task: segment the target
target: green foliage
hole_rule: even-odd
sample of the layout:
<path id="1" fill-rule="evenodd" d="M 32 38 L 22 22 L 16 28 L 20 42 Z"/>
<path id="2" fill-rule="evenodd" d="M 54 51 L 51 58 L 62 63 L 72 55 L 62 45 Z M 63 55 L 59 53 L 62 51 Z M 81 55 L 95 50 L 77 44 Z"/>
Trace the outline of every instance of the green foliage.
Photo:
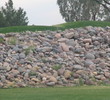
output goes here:
<path id="1" fill-rule="evenodd" d="M 3 27 L 7 25 L 5 25 L 6 23 L 5 18 L 3 16 L 2 12 L 0 10 L 0 27 Z"/>
<path id="2" fill-rule="evenodd" d="M 8 26 L 16 26 L 27 25 L 28 23 L 28 18 L 26 16 L 26 12 L 22 10 L 24 9 L 20 8 L 17 10 L 13 7 L 13 2 L 14 1 L 10 0 L 4 5 L 6 6 L 1 8 L 2 18 L 0 18 L 0 21 L 3 21 L 1 19 L 5 20 L 2 22 L 6 22 L 2 25 L 1 26 L 1 27 Z"/>
<path id="3" fill-rule="evenodd" d="M 38 74 L 35 72 L 31 71 L 29 74 L 29 76 L 36 76 Z"/>
<path id="4" fill-rule="evenodd" d="M 41 31 L 47 31 L 48 30 L 52 31 L 63 30 L 72 28 L 76 28 L 90 26 L 96 27 L 94 26 L 99 27 L 103 27 L 110 26 L 110 22 L 98 21 L 79 21 L 77 22 L 73 22 L 60 24 L 52 26 L 18 26 L 8 27 L 0 28 L 0 33 L 4 33 L 15 32 L 21 32 L 30 31 L 34 32 Z"/>
<path id="5" fill-rule="evenodd" d="M 52 68 L 57 71 L 58 70 L 63 67 L 60 65 L 54 65 Z"/>
<path id="6" fill-rule="evenodd" d="M 106 7 L 105 8 L 106 5 L 105 3 L 105 6 L 104 5 L 103 7 L 101 3 L 96 2 L 96 0 L 57 0 L 58 6 L 59 4 L 60 12 L 62 16 L 65 20 L 66 22 L 81 21 L 86 21 L 84 20 L 88 21 L 86 20 L 91 21 L 104 21 L 109 19 L 110 17 L 110 13 L 109 13 L 110 11 L 107 10 Z M 107 1 L 105 0 L 99 0 L 99 1 L 103 2 L 101 1 Z"/>
<path id="7" fill-rule="evenodd" d="M 25 54 L 26 55 L 27 55 L 32 51 L 34 51 L 35 47 L 33 46 L 31 46 L 29 47 L 25 49 L 24 48 Z"/>
<path id="8" fill-rule="evenodd" d="M 0 38 L 0 43 L 4 43 L 4 39 L 2 38 Z"/>
<path id="9" fill-rule="evenodd" d="M 110 22 L 100 21 L 79 21 L 75 22 L 71 22 L 62 24 L 56 25 L 56 27 L 62 27 L 64 29 L 76 28 L 89 26 L 98 27 L 103 27 L 110 26 Z"/>
<path id="10" fill-rule="evenodd" d="M 8 44 L 12 45 L 16 45 L 17 43 L 18 42 L 16 37 L 10 37 L 7 42 Z"/>
<path id="11" fill-rule="evenodd" d="M 79 86 L 83 86 L 84 84 L 84 80 L 81 78 L 79 78 Z"/>

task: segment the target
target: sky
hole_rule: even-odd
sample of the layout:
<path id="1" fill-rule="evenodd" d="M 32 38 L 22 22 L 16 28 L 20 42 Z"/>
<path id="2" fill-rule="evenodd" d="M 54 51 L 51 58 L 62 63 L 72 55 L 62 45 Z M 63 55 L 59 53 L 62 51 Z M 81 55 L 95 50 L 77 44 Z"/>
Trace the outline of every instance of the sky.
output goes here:
<path id="1" fill-rule="evenodd" d="M 14 5 L 15 9 L 18 9 L 20 7 L 24 9 L 25 12 L 26 10 L 29 21 L 29 25 L 53 25 L 57 24 L 64 23 L 64 20 L 63 20 L 61 15 L 59 11 L 59 8 L 57 4 L 57 0 L 13 0 Z M 0 7 L 5 5 L 5 2 L 8 2 L 8 0 L 0 0 Z"/>

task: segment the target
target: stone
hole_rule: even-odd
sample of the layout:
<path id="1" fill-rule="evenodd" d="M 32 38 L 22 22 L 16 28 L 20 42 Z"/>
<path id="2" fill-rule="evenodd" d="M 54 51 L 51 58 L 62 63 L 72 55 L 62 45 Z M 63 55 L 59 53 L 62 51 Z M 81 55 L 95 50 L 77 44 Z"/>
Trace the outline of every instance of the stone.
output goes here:
<path id="1" fill-rule="evenodd" d="M 110 80 L 110 32 L 109 28 L 94 27 L 90 26 L 89 27 L 81 28 L 67 29 L 63 31 L 41 31 L 31 32 L 29 31 L 17 33 L 13 33 L 1 34 L 0 32 L 0 38 L 3 39 L 3 43 L 1 40 L 0 47 L 0 88 L 17 87 L 34 86 L 32 87 L 47 86 L 53 86 L 57 85 L 64 86 L 69 86 L 85 84 L 86 85 L 96 85 L 100 83 L 110 84 Z M 13 42 L 8 40 L 15 38 L 14 42 L 16 42 L 17 43 L 7 43 L 9 42 Z"/>
<path id="2" fill-rule="evenodd" d="M 86 43 L 90 43 L 91 45 L 92 41 L 91 39 L 84 39 L 83 42 Z"/>
<path id="3" fill-rule="evenodd" d="M 58 70 L 58 75 L 63 75 L 65 71 L 65 70 L 66 69 L 62 68 Z"/>
<path id="4" fill-rule="evenodd" d="M 79 47 L 75 48 L 73 51 L 76 53 L 82 53 L 83 51 L 83 49 Z"/>
<path id="5" fill-rule="evenodd" d="M 66 38 L 70 39 L 74 37 L 74 33 L 72 31 L 71 33 L 67 33 L 65 34 L 65 38 Z"/>
<path id="6" fill-rule="evenodd" d="M 65 42 L 69 39 L 65 38 L 62 38 L 58 39 L 58 42 Z"/>
<path id="7" fill-rule="evenodd" d="M 19 56 L 20 59 L 24 59 L 26 57 L 24 53 L 20 53 Z"/>
<path id="8" fill-rule="evenodd" d="M 73 68 L 77 70 L 82 70 L 84 68 L 80 65 L 74 65 Z"/>
<path id="9" fill-rule="evenodd" d="M 100 80 L 105 76 L 101 75 L 99 75 L 95 76 L 96 79 Z"/>
<path id="10" fill-rule="evenodd" d="M 66 79 L 70 78 L 72 73 L 70 72 L 72 71 L 66 70 L 65 69 L 64 76 Z"/>
<path id="11" fill-rule="evenodd" d="M 55 34 L 56 39 L 57 38 L 61 38 L 61 34 Z"/>
<path id="12" fill-rule="evenodd" d="M 77 74 L 81 75 L 86 73 L 85 72 L 84 70 L 77 70 L 76 73 Z"/>
<path id="13" fill-rule="evenodd" d="M 6 82 L 6 76 L 0 76 L 1 82 L 4 82 L 2 83 Z"/>
<path id="14" fill-rule="evenodd" d="M 67 40 L 66 43 L 69 47 L 70 46 L 75 47 L 76 45 L 75 41 L 73 40 L 75 39 L 69 39 L 71 40 Z"/>
<path id="15" fill-rule="evenodd" d="M 89 67 L 90 65 L 94 65 L 94 64 L 90 59 L 89 61 L 88 59 L 84 61 L 84 65 L 85 67 Z"/>
<path id="16" fill-rule="evenodd" d="M 104 73 L 105 77 L 110 79 L 110 73 L 108 72 L 106 72 Z"/>
<path id="17" fill-rule="evenodd" d="M 12 82 L 8 81 L 6 87 L 15 87 L 15 82 Z"/>
<path id="18" fill-rule="evenodd" d="M 85 83 L 87 85 L 96 85 L 94 84 L 96 83 L 91 80 L 86 80 Z"/>
<path id="19" fill-rule="evenodd" d="M 57 83 L 57 79 L 54 77 L 52 75 L 49 79 L 50 82 L 53 82 Z"/>
<path id="20" fill-rule="evenodd" d="M 60 45 L 63 51 L 68 52 L 69 51 L 69 47 L 64 43 L 60 43 Z"/>
<path id="21" fill-rule="evenodd" d="M 2 82 L 0 82 L 0 88 L 2 88 L 4 86 Z"/>
<path id="22" fill-rule="evenodd" d="M 35 82 L 39 82 L 40 81 L 36 78 L 32 78 L 31 80 Z"/>
<path id="23" fill-rule="evenodd" d="M 95 56 L 93 54 L 89 53 L 88 52 L 85 56 L 86 59 L 95 59 Z"/>
<path id="24" fill-rule="evenodd" d="M 55 82 L 49 82 L 45 84 L 48 86 L 55 86 Z"/>

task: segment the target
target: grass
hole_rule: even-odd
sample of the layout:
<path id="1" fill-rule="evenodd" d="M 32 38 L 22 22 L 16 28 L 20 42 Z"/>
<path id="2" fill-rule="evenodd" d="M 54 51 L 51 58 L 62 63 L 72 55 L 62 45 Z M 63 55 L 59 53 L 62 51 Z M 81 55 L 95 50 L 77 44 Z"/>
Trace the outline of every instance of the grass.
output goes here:
<path id="1" fill-rule="evenodd" d="M 63 30 L 72 28 L 76 28 L 88 26 L 92 26 L 103 27 L 110 26 L 110 22 L 96 21 L 79 21 L 81 22 L 76 22 L 66 23 L 50 26 L 18 26 L 8 27 L 0 28 L 0 33 L 3 33 L 16 32 L 31 31 L 39 31 L 52 30 L 52 31 L 59 30 Z"/>
<path id="2" fill-rule="evenodd" d="M 51 26 L 14 26 L 12 27 L 8 27 L 0 28 L 0 33 L 5 33 L 14 32 L 18 32 L 31 31 L 39 31 L 52 30 L 52 31 L 57 30 L 57 27 Z"/>
<path id="3" fill-rule="evenodd" d="M 98 86 L 100 87 L 95 87 L 91 86 L 93 87 L 78 87 L 68 88 L 70 87 L 66 88 L 23 88 L 19 89 L 21 88 L 13 89 L 0 89 L 0 100 L 110 100 L 110 87 L 106 87 Z"/>
<path id="4" fill-rule="evenodd" d="M 110 26 L 110 22 L 98 21 L 82 21 L 78 22 L 73 22 L 67 23 L 56 25 L 58 27 L 63 27 L 65 29 L 73 28 L 77 28 L 82 27 L 91 26 L 96 27 L 94 26 L 99 27 L 103 27 Z"/>
<path id="5" fill-rule="evenodd" d="M 57 71 L 58 70 L 63 67 L 60 65 L 54 65 L 52 68 Z"/>

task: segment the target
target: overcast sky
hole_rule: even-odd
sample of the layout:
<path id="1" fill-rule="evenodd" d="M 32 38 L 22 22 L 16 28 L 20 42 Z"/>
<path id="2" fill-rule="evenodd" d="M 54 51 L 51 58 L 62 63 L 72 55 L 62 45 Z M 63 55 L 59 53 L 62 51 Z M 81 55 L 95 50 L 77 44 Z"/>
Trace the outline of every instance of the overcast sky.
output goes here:
<path id="1" fill-rule="evenodd" d="M 64 23 L 64 19 L 63 21 L 62 17 L 59 12 L 59 8 L 56 2 L 58 1 L 56 0 L 13 0 L 14 6 L 17 10 L 18 7 L 22 7 L 27 13 L 27 15 L 29 19 L 29 24 L 32 25 L 32 24 L 37 25 L 53 25 L 57 24 Z M 4 6 L 5 2 L 9 1 L 7 0 L 0 0 L 0 6 Z"/>

